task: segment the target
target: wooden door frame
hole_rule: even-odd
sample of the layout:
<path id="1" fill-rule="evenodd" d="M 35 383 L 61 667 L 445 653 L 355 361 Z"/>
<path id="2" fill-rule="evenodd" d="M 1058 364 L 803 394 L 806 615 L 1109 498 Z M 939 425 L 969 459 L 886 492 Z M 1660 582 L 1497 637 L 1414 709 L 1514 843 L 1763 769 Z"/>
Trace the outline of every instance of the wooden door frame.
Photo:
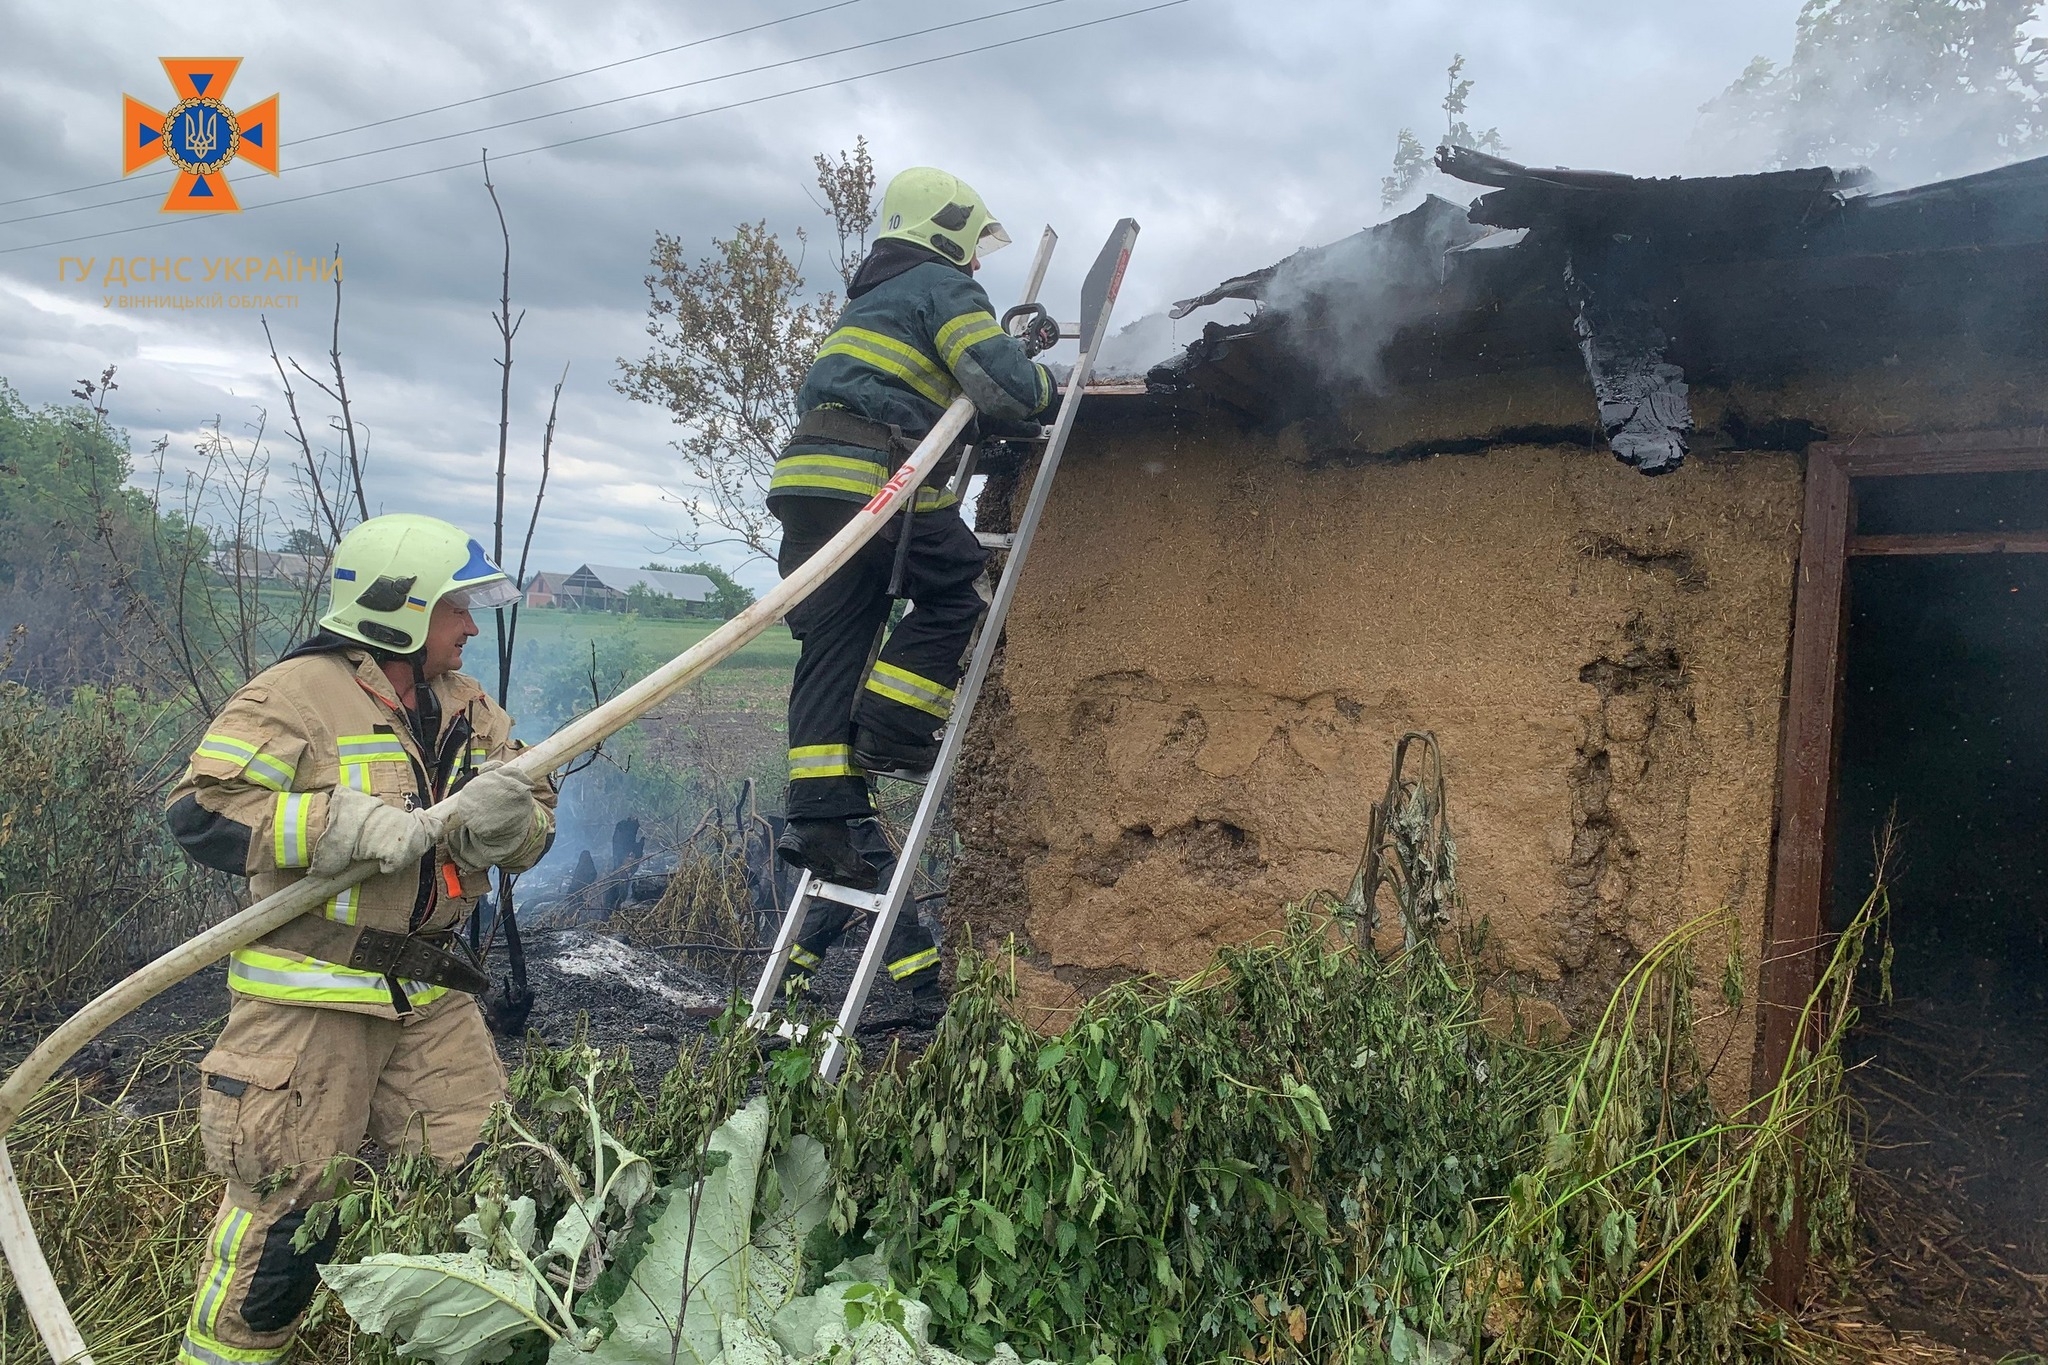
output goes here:
<path id="1" fill-rule="evenodd" d="M 1831 887 L 1847 605 L 1847 561 L 1857 555 L 2048 552 L 2048 536 L 2006 533 L 1865 537 L 1854 534 L 1854 479 L 1918 475 L 2048 470 L 2048 428 L 1819 442 L 1808 448 L 1804 506 L 1795 578 L 1789 673 L 1782 718 L 1778 808 L 1761 971 L 1759 1036 L 1752 1087 L 1759 1093 L 1775 1083 L 1798 1042 L 1799 1025 L 1828 947 L 1827 912 Z M 1806 1267 L 1807 1247 L 1802 1216 L 1774 1257 L 1768 1290 L 1773 1300 L 1788 1308 L 1797 1302 Z"/>

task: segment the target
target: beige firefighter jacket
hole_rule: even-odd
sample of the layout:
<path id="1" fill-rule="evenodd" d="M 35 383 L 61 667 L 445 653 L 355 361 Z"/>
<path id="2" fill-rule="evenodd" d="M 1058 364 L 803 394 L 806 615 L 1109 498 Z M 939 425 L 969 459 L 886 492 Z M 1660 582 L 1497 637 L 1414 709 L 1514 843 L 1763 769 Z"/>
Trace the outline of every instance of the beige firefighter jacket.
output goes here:
<path id="1" fill-rule="evenodd" d="M 262 899 L 302 878 L 326 826 L 328 792 L 344 784 L 404 808 L 423 808 L 445 797 L 487 760 L 506 761 L 518 751 L 510 717 L 467 674 L 451 673 L 430 683 L 442 706 L 440 754 L 422 754 L 391 683 L 368 650 L 348 649 L 292 656 L 247 683 L 212 722 L 169 801 L 171 827 L 188 852 L 201 863 L 248 876 L 252 899 Z M 435 933 L 460 925 L 488 887 L 487 870 L 458 866 L 442 844 L 414 868 L 372 877 L 231 956 L 228 985 L 239 995 L 398 1017 L 392 985 L 383 975 L 346 966 L 364 927 L 395 933 Z M 540 809 L 527 846 L 500 866 L 518 872 L 538 861 L 552 837 L 555 791 L 545 782 L 535 789 Z M 402 981 L 409 1011 L 451 993 L 444 987 Z"/>

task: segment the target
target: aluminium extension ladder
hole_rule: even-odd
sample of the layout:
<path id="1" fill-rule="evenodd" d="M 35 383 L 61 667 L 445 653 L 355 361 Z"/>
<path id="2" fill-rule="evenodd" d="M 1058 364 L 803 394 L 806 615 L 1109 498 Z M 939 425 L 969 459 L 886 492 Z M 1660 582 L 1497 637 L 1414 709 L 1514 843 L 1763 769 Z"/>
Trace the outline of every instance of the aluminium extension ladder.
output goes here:
<path id="1" fill-rule="evenodd" d="M 1023 512 L 1011 536 L 985 537 L 983 543 L 1007 552 L 942 735 L 941 745 L 885 889 L 865 891 L 833 883 L 805 871 L 800 879 L 770 955 L 751 998 L 750 1026 L 766 1027 L 771 1006 L 814 902 L 831 901 L 866 913 L 872 918 L 860 963 L 819 1062 L 819 1073 L 828 1081 L 838 1077 L 867 1000 L 885 959 L 887 944 L 898 916 L 908 910 L 917 867 L 949 786 L 978 696 L 985 682 L 1059 462 L 1108 324 L 1139 227 L 1128 217 L 1117 224 L 1084 281 L 1077 337 L 1080 351 L 1056 419 L 1043 450 Z M 1035 303 L 1057 238 L 1047 227 L 1031 267 L 1020 312 Z M 965 453 L 953 490 L 963 498 L 974 470 L 975 450 Z M 781 1031 L 792 1036 L 795 1028 L 785 1022 Z"/>

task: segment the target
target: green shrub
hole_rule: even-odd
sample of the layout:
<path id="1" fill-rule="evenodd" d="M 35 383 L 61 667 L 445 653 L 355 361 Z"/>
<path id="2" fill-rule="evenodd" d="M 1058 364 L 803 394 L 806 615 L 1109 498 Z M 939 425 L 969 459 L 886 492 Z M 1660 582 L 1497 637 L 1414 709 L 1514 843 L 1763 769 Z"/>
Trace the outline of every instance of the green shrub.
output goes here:
<path id="1" fill-rule="evenodd" d="M 183 743 L 168 708 L 146 702 L 133 689 L 80 688 L 58 703 L 14 683 L 0 683 L 0 993 L 16 1014 L 61 1003 L 73 1003 L 205 926 L 212 887 L 185 859 L 166 833 L 157 794 L 182 758 Z"/>

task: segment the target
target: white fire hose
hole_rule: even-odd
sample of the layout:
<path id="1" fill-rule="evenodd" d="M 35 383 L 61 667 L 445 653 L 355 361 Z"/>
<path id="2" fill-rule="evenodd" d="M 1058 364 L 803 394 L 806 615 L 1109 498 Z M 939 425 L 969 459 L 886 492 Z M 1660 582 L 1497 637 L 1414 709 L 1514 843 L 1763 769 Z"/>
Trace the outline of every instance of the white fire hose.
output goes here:
<path id="1" fill-rule="evenodd" d="M 93 1365 L 92 1357 L 48 1268 L 3 1140 L 32 1098 L 69 1058 L 113 1023 L 168 988 L 377 872 L 376 862 L 363 862 L 330 879 L 304 878 L 185 942 L 104 992 L 60 1025 L 0 1085 L 0 1243 L 17 1289 L 56 1365 Z M 506 770 L 536 782 L 647 713 L 671 694 L 744 646 L 814 591 L 877 533 L 931 471 L 976 412 L 971 401 L 958 397 L 889 482 L 814 556 L 761 599 L 706 638 L 609 701 L 573 721 L 504 765 Z M 456 806 L 452 797 L 422 812 L 429 821 L 445 831 Z"/>

